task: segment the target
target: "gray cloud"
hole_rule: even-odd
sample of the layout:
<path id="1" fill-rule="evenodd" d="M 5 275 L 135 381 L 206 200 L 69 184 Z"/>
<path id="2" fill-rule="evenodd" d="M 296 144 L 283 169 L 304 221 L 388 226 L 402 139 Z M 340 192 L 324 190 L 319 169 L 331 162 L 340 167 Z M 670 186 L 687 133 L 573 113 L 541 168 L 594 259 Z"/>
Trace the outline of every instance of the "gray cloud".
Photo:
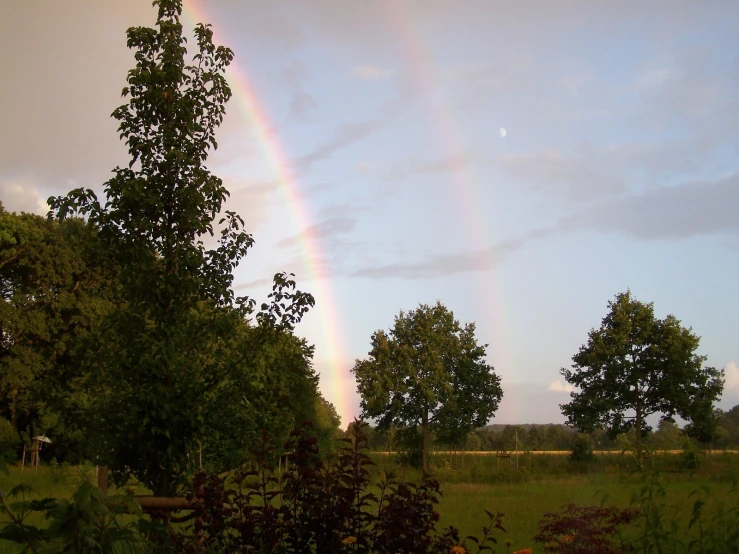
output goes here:
<path id="1" fill-rule="evenodd" d="M 367 81 L 378 80 L 383 80 L 389 78 L 393 72 L 376 64 L 369 63 L 371 64 L 365 64 L 354 66 L 351 72 L 352 76 L 358 79 Z"/>
<path id="2" fill-rule="evenodd" d="M 501 241 L 486 249 L 482 250 L 458 253 L 435 255 L 422 260 L 381 265 L 377 265 L 356 270 L 350 273 L 351 277 L 379 279 L 390 278 L 415 279 L 425 279 L 450 276 L 473 271 L 485 271 L 504 261 L 511 254 L 521 249 L 530 241 L 550 233 L 548 229 L 532 231 L 520 237 L 509 240 Z"/>
<path id="3" fill-rule="evenodd" d="M 305 169 L 309 168 L 313 163 L 330 158 L 337 151 L 368 136 L 382 127 L 384 121 L 380 118 L 357 122 L 352 122 L 341 124 L 335 132 L 333 139 L 316 148 L 309 153 L 297 159 L 295 166 Z"/>
<path id="4" fill-rule="evenodd" d="M 497 159 L 497 165 L 513 177 L 531 183 L 535 188 L 549 192 L 554 192 L 571 200 L 585 200 L 604 195 L 611 195 L 624 192 L 626 187 L 623 181 L 617 176 L 599 171 L 586 162 L 576 158 L 567 156 L 555 151 L 530 154 L 500 155 Z"/>
<path id="5" fill-rule="evenodd" d="M 498 411 L 490 422 L 494 424 L 518 424 L 531 423 L 535 424 L 564 423 L 565 419 L 558 405 L 566 402 L 570 399 L 568 394 L 550 390 L 538 383 L 524 383 L 508 381 L 504 372 L 501 385 L 504 393 Z"/>
<path id="6" fill-rule="evenodd" d="M 37 184 L 28 179 L 18 178 L 12 179 L 0 179 L 0 197 L 6 211 L 11 212 L 22 212 L 33 213 L 44 216 L 48 213 L 49 208 L 46 202 L 48 195 L 44 196 L 39 192 Z"/>
<path id="7" fill-rule="evenodd" d="M 735 173 L 715 181 L 699 181 L 677 186 L 664 186 L 643 194 L 626 196 L 593 206 L 583 212 L 562 221 L 559 227 L 563 230 L 586 229 L 623 234 L 641 240 L 675 240 L 716 233 L 739 233 L 739 174 Z"/>
<path id="8" fill-rule="evenodd" d="M 0 7 L 0 50 L 13 53 L 0 57 L 0 73 L 8 78 L 0 90 L 0 166 L 7 171 L 33 172 L 35 179 L 59 185 L 69 179 L 85 179 L 79 185 L 90 186 L 105 179 L 111 169 L 126 159 L 126 148 L 118 139 L 117 123 L 110 118 L 111 111 L 121 103 L 120 92 L 125 83 L 126 72 L 133 64 L 133 56 L 126 47 L 125 28 L 150 23 L 153 11 L 149 1 L 141 0 L 119 3 L 93 3 L 80 0 L 70 0 L 63 3 L 51 3 L 40 10 L 37 3 L 3 3 Z"/>
<path id="9" fill-rule="evenodd" d="M 352 231 L 356 226 L 357 220 L 348 216 L 334 216 L 323 220 L 303 230 L 297 235 L 280 240 L 276 246 L 280 248 L 291 248 L 305 241 L 319 241 L 324 244 L 330 242 L 335 242 L 339 237 Z"/>
<path id="10" fill-rule="evenodd" d="M 442 159 L 429 162 L 412 164 L 405 164 L 399 165 L 391 169 L 385 176 L 385 180 L 400 180 L 423 175 L 431 175 L 458 171 L 473 162 L 474 158 L 471 154 L 463 153 L 445 157 Z"/>
<path id="11" fill-rule="evenodd" d="M 499 242 L 484 250 L 431 256 L 421 260 L 363 267 L 350 273 L 351 277 L 378 279 L 392 278 L 413 279 L 425 279 L 448 276 L 475 271 L 485 271 L 505 261 L 508 256 L 522 249 L 534 240 L 563 233 L 587 230 L 619 234 L 638 240 L 680 240 L 698 236 L 720 233 L 739 233 L 739 172 L 716 181 L 700 181 L 676 186 L 656 188 L 645 194 L 629 194 L 588 206 L 575 214 L 562 220 L 553 227 L 533 230 L 518 237 Z"/>
<path id="12" fill-rule="evenodd" d="M 293 119 L 303 121 L 311 111 L 316 109 L 318 105 L 314 98 L 304 90 L 303 84 L 307 77 L 307 72 L 304 66 L 295 59 L 291 65 L 283 69 L 281 76 L 282 83 L 288 87 L 291 92 L 292 97 L 290 103 L 290 114 Z"/>
<path id="13" fill-rule="evenodd" d="M 409 105 L 414 93 L 411 83 L 405 79 L 400 79 L 398 85 L 398 91 L 396 96 L 393 100 L 382 105 L 377 114 L 374 118 L 356 122 L 349 122 L 341 124 L 334 132 L 334 137 L 307 154 L 300 157 L 295 161 L 294 166 L 304 170 L 308 169 L 316 162 L 328 159 L 336 152 L 380 130 L 400 114 Z"/>
<path id="14" fill-rule="evenodd" d="M 260 288 L 265 285 L 273 283 L 273 277 L 272 276 L 268 277 L 265 277 L 242 283 L 235 284 L 233 288 L 236 291 L 242 291 L 255 288 Z"/>

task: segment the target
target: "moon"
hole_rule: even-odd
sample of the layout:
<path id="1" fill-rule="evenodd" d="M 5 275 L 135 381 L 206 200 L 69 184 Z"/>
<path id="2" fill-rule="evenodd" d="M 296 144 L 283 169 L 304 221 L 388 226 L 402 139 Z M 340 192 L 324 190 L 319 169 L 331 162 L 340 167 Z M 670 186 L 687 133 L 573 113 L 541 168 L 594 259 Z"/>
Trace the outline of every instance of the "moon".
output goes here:
<path id="1" fill-rule="evenodd" d="M 504 128 L 500 128 L 499 132 L 501 138 L 505 138 L 507 134 L 507 130 Z"/>

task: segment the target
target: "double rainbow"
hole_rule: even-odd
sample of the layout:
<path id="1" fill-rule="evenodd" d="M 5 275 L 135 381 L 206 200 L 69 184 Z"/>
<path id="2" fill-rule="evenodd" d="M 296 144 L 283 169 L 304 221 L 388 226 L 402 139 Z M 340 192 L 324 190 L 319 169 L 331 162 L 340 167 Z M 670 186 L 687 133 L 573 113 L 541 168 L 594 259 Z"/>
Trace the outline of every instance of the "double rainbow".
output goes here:
<path id="1" fill-rule="evenodd" d="M 286 153 L 265 109 L 251 85 L 244 67 L 234 63 L 228 69 L 229 84 L 232 90 L 232 97 L 253 132 L 261 154 L 271 168 L 297 229 L 308 230 L 312 221 L 299 183 L 292 171 Z M 339 327 L 339 320 L 329 274 L 318 236 L 305 232 L 300 235 L 300 245 L 310 273 L 306 277 L 315 281 L 315 301 L 323 306 L 320 312 L 322 318 L 321 325 L 327 352 L 328 364 L 328 377 L 334 385 L 327 399 L 333 403 L 344 425 L 349 422 L 354 411 L 347 401 L 352 395 L 353 391 L 341 389 L 349 387 L 351 381 L 341 377 L 349 370 L 340 364 L 347 362 L 342 349 L 343 344 Z M 183 16 L 190 27 L 201 22 L 208 22 L 208 18 L 200 1 L 188 0 L 183 5 Z"/>
<path id="2" fill-rule="evenodd" d="M 344 354 L 339 315 L 331 285 L 331 273 L 321 249 L 320 239 L 311 233 L 302 232 L 300 236 L 300 247 L 307 262 L 309 279 L 314 280 L 316 301 L 321 304 L 321 327 L 329 362 L 327 378 L 332 387 L 325 392 L 346 425 L 357 409 L 348 402 L 354 395 L 351 379 L 347 379 L 348 367 L 341 366 L 348 360 Z M 262 155 L 271 168 L 297 228 L 303 230 L 310 229 L 312 221 L 299 182 L 291 170 L 289 159 L 270 119 L 250 82 L 245 68 L 235 63 L 230 66 L 228 74 L 234 100 L 253 131 Z M 393 0 L 381 0 L 381 5 L 398 40 L 414 83 L 423 92 L 440 91 L 432 55 L 424 45 L 425 41 L 412 23 L 413 19 L 404 2 Z M 486 228 L 481 199 L 477 197 L 478 185 L 465 158 L 459 158 L 453 170 L 455 195 L 459 199 L 464 221 L 469 225 L 467 232 L 468 239 L 478 253 L 477 264 L 481 270 L 491 266 L 487 247 L 490 231 Z M 443 155 L 464 156 L 466 146 L 450 112 L 442 105 L 432 105 L 429 116 Z M 505 327 L 501 318 L 503 308 L 490 292 L 496 288 L 490 282 L 481 282 L 478 287 L 485 315 L 489 318 L 498 344 L 505 344 Z M 209 19 L 200 0 L 184 0 L 183 15 L 190 26 Z M 510 366 L 505 352 L 498 352 L 505 366 Z M 481 272 L 479 279 L 490 278 L 488 272 Z"/>

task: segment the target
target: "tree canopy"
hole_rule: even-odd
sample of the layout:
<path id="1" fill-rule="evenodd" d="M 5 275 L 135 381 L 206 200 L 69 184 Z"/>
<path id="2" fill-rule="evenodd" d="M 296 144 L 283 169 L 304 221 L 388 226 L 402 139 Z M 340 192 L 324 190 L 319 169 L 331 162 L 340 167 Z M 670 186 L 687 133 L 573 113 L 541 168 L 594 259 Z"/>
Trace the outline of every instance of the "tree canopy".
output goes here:
<path id="1" fill-rule="evenodd" d="M 0 415 L 7 417 L 17 429 L 31 436 L 38 429 L 56 436 L 49 450 L 59 459 L 70 458 L 77 461 L 82 454 L 78 449 L 83 425 L 78 416 L 87 402 L 87 396 L 80 387 L 82 372 L 78 360 L 81 342 L 112 308 L 117 285 L 117 270 L 115 266 L 100 263 L 101 251 L 96 229 L 80 219 L 68 219 L 61 222 L 26 213 L 18 214 L 5 212 L 0 203 L 0 411 Z"/>
<path id="2" fill-rule="evenodd" d="M 707 358 L 696 353 L 699 346 L 699 337 L 672 315 L 657 320 L 654 314 L 653 304 L 638 301 L 628 292 L 618 294 L 608 305 L 610 311 L 602 321 L 600 328 L 590 330 L 588 341 L 573 358 L 572 369 L 562 368 L 561 372 L 567 382 L 580 389 L 571 393 L 571 402 L 560 406 L 569 423 L 588 433 L 599 426 L 607 429 L 612 436 L 635 429 L 638 445 L 642 436 L 649 429 L 645 418 L 651 414 L 660 413 L 668 417 L 676 414 L 686 420 L 706 422 L 705 412 L 721 394 L 723 387 L 723 372 L 703 365 Z"/>
<path id="3" fill-rule="evenodd" d="M 222 210 L 229 191 L 204 165 L 210 148 L 216 148 L 215 132 L 222 121 L 231 92 L 224 74 L 234 55 L 230 49 L 213 44 L 211 27 L 201 24 L 195 28 L 197 51 L 189 62 L 180 20 L 182 0 L 157 0 L 157 28 L 135 27 L 128 29 L 128 47 L 135 50 L 136 65 L 129 73 L 122 94 L 128 101 L 113 112 L 131 156 L 127 166 L 114 168 L 114 175 L 104 186 L 104 202 L 92 190 L 76 189 L 65 196 L 49 198 L 53 213 L 62 220 L 69 214 L 83 215 L 96 229 L 106 255 L 121 270 L 118 308 L 106 316 L 86 345 L 85 367 L 91 392 L 90 431 L 95 437 L 100 463 L 110 465 L 113 478 L 120 483 L 133 475 L 162 497 L 173 494 L 187 472 L 187 453 L 196 450 L 208 437 L 225 410 L 256 392 L 254 382 L 274 379 L 248 363 L 268 352 L 252 355 L 247 351 L 255 334 L 249 324 L 289 332 L 314 302 L 311 296 L 295 290 L 295 282 L 286 274 L 276 274 L 271 300 L 253 320 L 254 300 L 234 296 L 232 287 L 233 271 L 254 241 L 237 213 Z M 304 365 L 297 372 L 310 372 L 308 351 L 285 359 Z M 292 343 L 284 337 L 265 342 L 273 350 Z M 212 247 L 205 246 L 215 232 L 221 235 Z"/>
<path id="4" fill-rule="evenodd" d="M 352 370 L 356 377 L 361 398 L 362 417 L 375 418 L 381 431 L 395 424 L 414 430 L 420 425 L 422 432 L 422 458 L 424 470 L 428 471 L 427 455 L 430 430 L 439 431 L 457 430 L 465 438 L 469 429 L 485 425 L 497 409 L 502 396 L 499 378 L 485 360 L 487 345 L 479 345 L 475 337 L 475 325 L 471 322 L 462 327 L 449 310 L 439 302 L 432 306 L 422 304 L 415 310 L 397 315 L 390 333 L 378 329 L 372 336 L 372 347 L 367 360 L 357 360 Z"/>

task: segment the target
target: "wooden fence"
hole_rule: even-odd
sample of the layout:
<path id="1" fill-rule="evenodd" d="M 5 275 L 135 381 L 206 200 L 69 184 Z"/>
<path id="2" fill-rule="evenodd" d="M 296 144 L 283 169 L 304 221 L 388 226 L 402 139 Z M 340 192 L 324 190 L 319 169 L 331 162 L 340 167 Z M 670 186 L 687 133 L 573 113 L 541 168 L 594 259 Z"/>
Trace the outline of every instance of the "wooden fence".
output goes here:
<path id="1" fill-rule="evenodd" d="M 525 451 L 521 450 L 503 451 L 471 451 L 465 450 L 463 455 L 494 456 L 502 453 L 514 455 L 523 455 L 527 454 L 536 455 L 570 455 L 570 450 L 534 451 Z M 702 450 L 699 452 L 712 455 L 725 453 L 734 454 L 739 453 L 739 450 Z M 593 453 L 599 455 L 617 455 L 622 453 L 622 450 L 594 450 Z M 685 450 L 652 450 L 651 454 L 681 454 Z M 461 454 L 462 450 L 456 451 L 447 451 L 432 451 L 428 453 L 431 455 L 440 455 Z M 393 455 L 399 453 L 395 451 L 371 451 L 370 454 L 381 455 Z"/>

